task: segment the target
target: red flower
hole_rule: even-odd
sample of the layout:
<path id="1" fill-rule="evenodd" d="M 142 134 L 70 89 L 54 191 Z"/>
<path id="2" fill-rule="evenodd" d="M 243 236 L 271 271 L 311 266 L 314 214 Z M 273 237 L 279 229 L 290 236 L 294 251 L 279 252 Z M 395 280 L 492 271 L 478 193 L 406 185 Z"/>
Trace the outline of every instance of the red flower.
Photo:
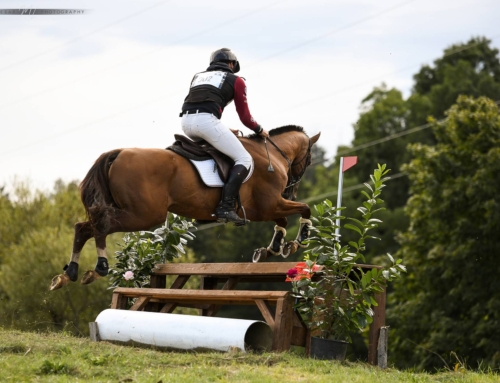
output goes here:
<path id="1" fill-rule="evenodd" d="M 288 270 L 287 275 L 287 277 L 292 278 L 293 278 L 298 274 L 298 270 L 295 266 L 294 268 Z"/>
<path id="2" fill-rule="evenodd" d="M 299 281 L 305 279 L 309 279 L 312 277 L 313 273 L 319 270 L 321 266 L 313 265 L 312 269 L 309 269 L 306 262 L 299 262 L 294 268 L 290 269 L 287 273 L 286 282 Z"/>

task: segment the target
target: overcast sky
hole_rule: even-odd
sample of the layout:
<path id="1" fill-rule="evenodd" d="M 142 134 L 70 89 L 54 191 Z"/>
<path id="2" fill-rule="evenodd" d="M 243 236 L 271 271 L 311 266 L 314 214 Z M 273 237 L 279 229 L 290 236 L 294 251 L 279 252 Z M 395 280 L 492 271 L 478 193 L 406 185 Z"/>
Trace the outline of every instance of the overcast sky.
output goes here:
<path id="1" fill-rule="evenodd" d="M 30 16 L 0 15 L 0 185 L 11 186 L 15 179 L 29 180 L 34 187 L 50 191 L 56 179 L 81 180 L 95 160 L 102 152 L 121 147 L 165 147 L 173 143 L 173 134 L 182 132 L 178 115 L 193 75 L 206 69 L 211 51 L 227 46 L 237 54 L 241 65 L 240 75 L 246 78 L 250 110 L 257 121 L 268 130 L 288 124 L 302 125 L 311 136 L 321 130 L 320 145 L 326 149 L 328 157 L 335 155 L 337 147 L 351 142 L 361 100 L 375 87 L 383 82 L 404 92 L 408 97 L 412 84 L 412 76 L 424 64 L 431 64 L 449 45 L 467 41 L 474 36 L 487 36 L 497 48 L 500 44 L 500 0 L 354 0 L 210 1 L 183 0 L 99 1 L 0 1 L 0 9 L 86 9 L 84 15 Z M 222 119 L 227 126 L 251 133 L 240 123 L 232 103 L 227 107 Z"/>

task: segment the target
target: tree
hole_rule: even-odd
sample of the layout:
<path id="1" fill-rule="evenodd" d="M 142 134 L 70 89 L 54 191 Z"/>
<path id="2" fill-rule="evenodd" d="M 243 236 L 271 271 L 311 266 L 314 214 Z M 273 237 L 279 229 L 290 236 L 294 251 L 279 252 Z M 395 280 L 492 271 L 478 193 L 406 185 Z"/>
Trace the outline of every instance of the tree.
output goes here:
<path id="1" fill-rule="evenodd" d="M 393 326 L 391 356 L 400 367 L 416 366 L 427 369 L 444 367 L 442 360 L 452 360 L 452 351 L 472 367 L 481 362 L 493 367 L 500 367 L 500 278 L 500 262 L 498 258 L 498 229 L 500 225 L 500 205 L 498 196 L 500 185 L 500 113 L 497 103 L 483 97 L 478 99 L 462 96 L 449 111 L 447 121 L 432 121 L 432 130 L 438 142 L 435 146 L 416 144 L 409 147 L 414 159 L 403 169 L 409 174 L 411 195 L 406 210 L 410 220 L 410 227 L 401 237 L 402 247 L 398 255 L 404 259 L 409 272 L 403 283 L 396 284 L 396 289 L 391 299 L 394 306 L 388 315 Z"/>
<path id="2" fill-rule="evenodd" d="M 60 272 L 63 265 L 69 261 L 73 238 L 73 224 L 84 219 L 84 211 L 80 200 L 77 182 L 67 184 L 57 180 L 53 193 L 32 192 L 28 183 L 17 183 L 11 196 L 0 192 L 0 292 L 0 325 L 24 329 L 58 329 L 65 328 L 76 333 L 88 333 L 88 322 L 94 321 L 98 313 L 109 306 L 112 292 L 106 290 L 108 279 L 103 279 L 90 286 L 82 286 L 78 283 L 73 283 L 65 289 L 49 292 L 50 279 Z M 93 267 L 96 261 L 94 242 L 92 239 L 82 251 L 80 262 L 83 270 Z M 111 259 L 115 248 L 113 242 L 119 239 L 121 235 L 115 236 L 109 240 L 108 253 Z"/>
<path id="3" fill-rule="evenodd" d="M 406 176 L 402 175 L 402 166 L 411 160 L 411 152 L 407 150 L 408 144 L 417 143 L 428 145 L 435 145 L 436 141 L 432 130 L 424 127 L 430 115 L 439 120 L 444 118 L 444 111 L 452 106 L 460 94 L 477 97 L 486 96 L 495 100 L 500 100 L 500 63 L 497 49 L 490 47 L 491 41 L 485 38 L 472 38 L 466 43 L 453 45 L 445 50 L 442 57 L 434 61 L 434 65 L 425 65 L 414 77 L 414 85 L 410 97 L 405 100 L 398 89 L 389 89 L 383 84 L 375 89 L 362 101 L 360 118 L 354 126 L 354 138 L 351 146 L 356 147 L 375 142 L 376 144 L 362 148 L 353 153 L 347 148 L 339 148 L 338 158 L 345 151 L 349 155 L 358 155 L 358 164 L 346 174 L 346 183 L 352 176 L 356 183 L 366 182 L 366 174 L 370 173 L 374 163 L 385 163 L 392 170 L 391 175 L 400 177 L 391 180 L 384 191 L 388 209 L 383 216 L 384 222 L 390 222 L 399 230 L 407 230 L 407 221 L 402 212 L 408 198 L 409 182 Z M 367 256 L 369 260 L 380 254 L 397 250 L 399 246 L 395 238 L 384 238 L 394 232 L 381 232 L 377 231 L 376 235 L 383 238 L 383 243 L 387 243 L 389 247 L 385 248 L 374 246 Z M 345 204 L 349 209 L 359 205 L 359 201 L 350 201 L 351 196 L 346 196 Z M 425 128 L 405 135 L 408 130 L 422 126 Z M 387 141 L 382 141 L 399 133 L 404 135 Z"/>

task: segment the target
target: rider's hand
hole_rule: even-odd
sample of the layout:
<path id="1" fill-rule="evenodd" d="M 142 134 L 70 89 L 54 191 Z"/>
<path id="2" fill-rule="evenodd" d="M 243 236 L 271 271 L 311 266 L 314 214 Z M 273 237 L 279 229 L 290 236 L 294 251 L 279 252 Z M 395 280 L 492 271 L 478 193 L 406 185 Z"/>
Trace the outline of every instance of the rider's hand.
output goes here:
<path id="1" fill-rule="evenodd" d="M 239 130 L 230 129 L 233 134 L 238 137 L 239 135 Z"/>
<path id="2" fill-rule="evenodd" d="M 266 138 L 270 137 L 269 136 L 268 130 L 267 132 L 265 129 L 262 129 L 261 133 L 260 131 L 260 136 Z"/>

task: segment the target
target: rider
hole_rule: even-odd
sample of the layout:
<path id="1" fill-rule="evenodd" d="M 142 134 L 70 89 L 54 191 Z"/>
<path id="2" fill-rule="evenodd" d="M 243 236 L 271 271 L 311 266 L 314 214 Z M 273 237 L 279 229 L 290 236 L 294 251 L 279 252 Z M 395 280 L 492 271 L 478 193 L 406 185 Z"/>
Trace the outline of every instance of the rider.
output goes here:
<path id="1" fill-rule="evenodd" d="M 257 123 L 251 115 L 248 107 L 245 81 L 240 77 L 235 75 L 240 69 L 240 65 L 235 54 L 229 48 L 222 48 L 212 53 L 210 59 L 210 65 L 205 72 L 196 73 L 191 82 L 190 89 L 182 107 L 182 129 L 187 136 L 196 141 L 202 139 L 208 142 L 218 150 L 231 158 L 235 163 L 223 188 L 222 198 L 215 211 L 216 218 L 220 222 L 232 222 L 239 224 L 246 222 L 235 213 L 236 200 L 242 183 L 248 174 L 253 159 L 237 137 L 237 131 L 231 130 L 223 125 L 220 120 L 224 108 L 234 99 L 237 112 L 242 123 L 247 127 L 263 137 L 268 137 L 269 133 Z"/>

